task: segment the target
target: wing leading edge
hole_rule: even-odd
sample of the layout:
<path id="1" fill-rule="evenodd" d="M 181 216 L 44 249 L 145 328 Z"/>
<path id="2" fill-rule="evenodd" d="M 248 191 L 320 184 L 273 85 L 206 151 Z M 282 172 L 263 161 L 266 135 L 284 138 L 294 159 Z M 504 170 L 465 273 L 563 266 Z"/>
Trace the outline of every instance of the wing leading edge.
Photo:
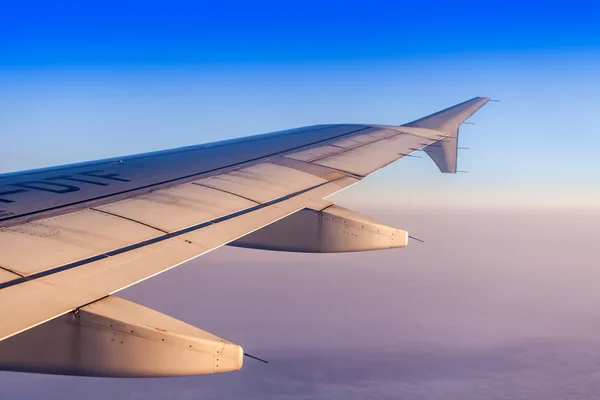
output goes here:
<path id="1" fill-rule="evenodd" d="M 240 369 L 242 349 L 211 334 L 178 324 L 189 335 L 182 339 L 176 332 L 156 335 L 148 326 L 171 324 L 167 318 L 143 311 L 151 319 L 145 323 L 126 310 L 141 310 L 115 299 L 111 304 L 124 304 L 123 312 L 97 317 L 90 308 L 122 289 L 149 278 L 221 246 L 232 243 L 244 247 L 288 251 L 328 252 L 373 250 L 406 246 L 407 233 L 334 205 L 323 199 L 419 149 L 427 152 L 443 172 L 456 172 L 456 147 L 459 125 L 487 102 L 488 98 L 476 98 L 402 126 L 354 125 L 324 125 L 258 136 L 254 139 L 189 148 L 127 158 L 116 164 L 112 161 L 89 164 L 0 176 L 0 361 L 0 369 L 95 376 L 162 376 L 226 372 Z M 196 350 L 206 355 L 204 364 L 181 370 L 144 370 L 145 360 L 151 360 L 155 348 L 157 360 L 168 356 L 169 362 L 189 362 Z M 27 348 L 43 349 L 43 339 L 78 357 L 33 357 Z M 86 359 L 82 354 L 121 354 L 110 346 L 124 346 L 130 365 L 115 365 L 112 359 Z M 166 342 L 173 342 L 172 353 L 157 349 Z M 232 349 L 225 367 L 222 349 Z M 81 342 L 94 347 L 91 351 L 81 352 Z M 52 200 L 50 209 L 43 204 L 46 197 Z"/>

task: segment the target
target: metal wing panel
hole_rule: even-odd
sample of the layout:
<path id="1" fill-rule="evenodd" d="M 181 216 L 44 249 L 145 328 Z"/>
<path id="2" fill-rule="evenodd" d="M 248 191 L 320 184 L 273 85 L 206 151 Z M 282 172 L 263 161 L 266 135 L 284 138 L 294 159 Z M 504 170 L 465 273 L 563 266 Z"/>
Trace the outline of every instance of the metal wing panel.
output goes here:
<path id="1" fill-rule="evenodd" d="M 424 140 L 423 139 L 412 135 L 403 133 L 391 137 L 378 140 L 350 149 L 338 154 L 330 156 L 314 161 L 315 164 L 340 170 L 361 176 L 366 176 L 390 163 L 399 159 L 408 154 L 423 147 L 420 143 Z"/>
<path id="2" fill-rule="evenodd" d="M 381 126 L 379 127 L 373 127 L 371 132 L 368 133 L 368 137 L 369 136 L 374 139 L 380 139 L 392 136 L 398 134 L 398 129 L 395 127 L 391 127 Z M 361 136 L 363 135 L 358 135 Z"/>
<path id="3" fill-rule="evenodd" d="M 169 151 L 15 174 L 0 175 L 0 228 L 0 272 L 0 281 L 12 277 L 9 266 L 29 276 L 0 284 L 0 340 L 9 337 L 169 269 L 276 221 L 303 208 L 322 209 L 325 203 L 322 199 L 359 180 L 347 177 L 337 179 L 340 172 L 365 176 L 417 150 L 445 140 L 449 133 L 437 130 L 439 125 L 445 128 L 444 117 L 436 113 L 434 126 L 416 121 L 416 127 L 386 127 L 358 125 L 339 125 L 311 127 L 285 133 L 268 134 L 242 140 L 191 147 Z M 264 203 L 248 209 L 193 225 L 198 222 L 225 212 L 206 210 L 207 215 L 201 215 L 199 208 L 185 217 L 174 210 L 174 204 L 186 202 L 183 196 L 152 196 L 159 188 L 166 189 L 183 184 L 198 185 L 249 199 L 247 204 Z M 137 201 L 149 201 L 157 206 L 151 214 L 136 214 L 135 202 L 121 203 L 120 216 L 108 214 L 110 207 L 103 211 L 81 210 L 91 207 L 101 210 L 104 205 L 140 195 L 150 196 Z M 157 223 L 163 212 L 177 217 L 172 225 L 161 225 L 168 234 L 144 225 L 147 221 Z M 310 149 L 321 154 L 304 160 L 293 159 L 294 155 Z M 468 113 L 447 113 L 453 124 Z M 26 262 L 14 259 L 16 253 L 28 253 Z M 55 224 L 51 213 L 64 214 L 64 219 Z M 477 100 L 475 105 L 467 107 L 469 113 L 484 103 Z M 98 223 L 99 215 L 115 223 Z M 82 260 L 72 264 L 63 264 L 74 260 Z M 194 208 L 188 201 L 186 207 Z"/>
<path id="4" fill-rule="evenodd" d="M 262 163 L 201 181 L 218 188 L 210 188 L 193 182 L 155 191 L 109 204 L 11 227 L 0 228 L 0 268 L 17 274 L 3 273 L 2 280 L 8 281 L 62 266 L 66 266 L 94 256 L 102 256 L 109 252 L 238 212 L 256 206 L 258 201 L 266 202 L 319 185 L 329 180 L 293 168 L 267 163 Z M 256 197 L 256 201 L 249 200 L 243 196 Z"/>
<path id="5" fill-rule="evenodd" d="M 309 146 L 318 145 L 342 136 L 367 129 L 364 125 L 332 125 L 328 126 L 305 127 L 301 129 L 257 136 L 222 142 L 126 157 L 32 171 L 0 175 L 0 226 L 25 222 L 25 218 L 37 217 L 41 214 L 66 209 L 73 211 L 89 207 L 92 201 L 96 206 L 153 190 L 162 185 L 187 183 L 205 176 L 222 173 L 226 169 L 237 168 L 262 159 Z"/>
<path id="6" fill-rule="evenodd" d="M 398 134 L 398 130 L 392 128 L 385 129 L 387 128 L 372 128 L 361 134 L 352 135 L 347 138 L 352 141 L 364 144 L 372 142 L 375 140 L 380 139 Z"/>
<path id="7" fill-rule="evenodd" d="M 14 273 L 0 268 L 0 284 L 11 281 L 15 279 L 20 278 L 20 276 Z"/>
<path id="8" fill-rule="evenodd" d="M 180 236 L 163 241 L 99 261 L 0 290 L 0 314 L 4 317 L 0 329 L 0 341 L 6 338 L 56 317 L 162 272 L 201 255 L 211 249 L 197 243 L 189 243 Z M 215 232 L 214 228 L 209 231 L 214 234 L 219 234 L 222 241 L 230 237 L 224 232 Z M 210 238 L 211 243 L 218 243 L 218 237 Z M 271 221 L 262 220 L 263 225 Z M 251 215 L 259 220 L 258 216 Z M 290 212 L 297 211 L 293 208 Z"/>
<path id="9" fill-rule="evenodd" d="M 24 276 L 101 254 L 133 244 L 161 236 L 163 232 L 131 221 L 89 209 L 33 222 L 18 226 L 0 229 L 0 267 L 12 271 Z"/>
<path id="10" fill-rule="evenodd" d="M 172 188 L 159 190 L 133 198 L 101 206 L 94 208 L 99 210 L 130 219 L 152 226 L 167 232 L 173 232 L 243 210 L 257 205 L 258 203 L 244 198 L 211 188 L 191 183 L 187 183 Z"/>
<path id="11" fill-rule="evenodd" d="M 340 139 L 330 143 L 332 144 L 330 145 L 342 148 L 351 148 L 359 145 L 361 144 L 350 139 Z"/>
<path id="12" fill-rule="evenodd" d="M 329 155 L 334 154 L 342 150 L 338 147 L 328 145 L 316 147 L 306 150 L 294 153 L 285 157 L 301 161 L 309 162 L 317 158 L 320 158 Z"/>
<path id="13" fill-rule="evenodd" d="M 288 167 L 267 163 L 262 163 L 194 183 L 184 184 L 89 209 L 0 229 L 0 267 L 18 275 L 3 274 L 2 280 L 8 281 L 80 261 L 92 257 L 97 256 L 163 235 L 197 225 L 256 206 L 258 201 L 267 202 L 324 183 L 326 179 Z M 218 189 L 202 186 L 197 183 L 213 185 Z M 257 201 L 249 200 L 243 196 L 253 196 Z"/>
<path id="14" fill-rule="evenodd" d="M 442 171 L 447 172 L 456 172 L 455 163 L 449 168 L 443 168 L 434 155 L 449 147 L 456 148 L 456 138 L 450 137 L 448 133 L 420 127 L 372 127 L 361 133 L 352 134 L 332 142 L 328 145 L 310 149 L 285 155 L 286 158 L 305 161 L 309 163 L 350 173 L 360 176 L 366 176 L 391 163 L 418 150 L 423 150 L 432 156 Z"/>
<path id="15" fill-rule="evenodd" d="M 172 268 L 287 216 L 311 204 L 321 201 L 322 197 L 332 194 L 355 182 L 355 180 L 342 179 L 324 185 L 300 195 L 263 206 L 255 210 L 181 234 L 166 237 L 135 249 L 70 269 L 45 276 L 0 290 L 0 314 L 3 318 L 0 328 L 0 340 L 2 340 L 111 294 Z"/>
<path id="16" fill-rule="evenodd" d="M 464 102 L 411 122 L 403 125 L 409 127 L 419 127 L 431 129 L 443 132 L 452 135 L 456 135 L 459 127 L 462 123 L 487 103 L 490 99 L 486 97 L 476 97 Z"/>
<path id="17" fill-rule="evenodd" d="M 35 280 L 0 290 L 0 315 L 2 315 L 2 324 L 0 324 L 0 341 L 51 320 L 61 315 L 66 314 L 69 310 L 70 304 L 83 298 L 76 292 L 66 294 L 64 288 L 53 287 L 41 281 Z"/>
<path id="18" fill-rule="evenodd" d="M 194 183 L 232 193 L 260 203 L 264 203 L 281 197 L 290 194 L 327 182 L 325 179 L 303 172 L 299 170 L 269 163 L 261 163 L 225 174 L 216 175 L 196 181 Z"/>

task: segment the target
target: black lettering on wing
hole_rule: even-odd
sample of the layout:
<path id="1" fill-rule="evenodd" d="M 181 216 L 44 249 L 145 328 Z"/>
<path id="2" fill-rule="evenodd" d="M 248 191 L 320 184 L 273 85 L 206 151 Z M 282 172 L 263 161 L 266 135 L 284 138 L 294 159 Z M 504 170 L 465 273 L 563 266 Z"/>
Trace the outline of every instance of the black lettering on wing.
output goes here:
<path id="1" fill-rule="evenodd" d="M 111 186 L 109 181 L 126 182 L 131 180 L 123 178 L 117 173 L 108 173 L 101 170 L 93 170 L 70 175 L 63 175 L 46 178 L 44 180 L 20 182 L 7 185 L 19 188 L 0 192 L 0 203 L 8 204 L 17 201 L 10 198 L 6 198 L 6 196 L 31 191 L 40 191 L 58 194 L 64 194 L 79 191 L 80 187 L 73 184 L 73 182 L 82 183 L 99 186 Z M 55 182 L 59 180 L 63 181 L 67 181 L 71 184 Z M 96 178 L 93 180 L 82 177 Z M 109 182 L 102 182 L 102 180 L 108 180 Z"/>
<path id="2" fill-rule="evenodd" d="M 12 190 L 1 192 L 0 191 L 0 196 L 7 195 L 8 195 L 25 192 L 28 190 L 22 189 L 14 189 L 16 190 Z M 13 203 L 14 201 L 15 200 L 5 199 L 0 197 L 0 203 Z"/>
<path id="3" fill-rule="evenodd" d="M 104 173 L 104 171 L 100 170 L 94 170 L 96 171 L 92 171 L 82 172 L 78 174 L 96 178 L 106 179 L 123 182 L 130 182 L 130 180 L 123 178 L 119 178 L 120 174 L 116 173 Z"/>
<path id="4" fill-rule="evenodd" d="M 47 178 L 45 179 L 49 181 L 60 180 L 65 180 L 90 184 L 101 186 L 107 186 L 110 184 L 95 181 L 87 180 L 88 179 L 75 178 L 71 175 L 64 175 L 55 177 Z"/>
<path id="5" fill-rule="evenodd" d="M 81 190 L 76 186 L 59 183 L 44 181 L 29 181 L 31 182 L 26 182 L 11 184 L 11 186 L 15 186 L 23 188 L 32 190 L 36 190 L 54 193 L 63 194 L 77 191 Z"/>

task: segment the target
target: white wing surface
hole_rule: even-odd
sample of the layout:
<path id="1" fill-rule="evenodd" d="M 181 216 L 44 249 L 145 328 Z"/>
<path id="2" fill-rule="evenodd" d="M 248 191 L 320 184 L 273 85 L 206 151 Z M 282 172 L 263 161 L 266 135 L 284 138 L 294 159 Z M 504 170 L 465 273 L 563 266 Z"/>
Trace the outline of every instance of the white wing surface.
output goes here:
<path id="1" fill-rule="evenodd" d="M 240 369 L 242 348 L 184 323 L 112 296 L 116 292 L 226 244 L 269 250 L 323 252 L 356 251 L 407 246 L 408 233 L 331 204 L 324 198 L 355 183 L 375 171 L 418 150 L 427 151 L 443 172 L 456 172 L 456 149 L 459 125 L 490 99 L 477 98 L 403 126 L 349 125 L 323 125 L 186 148 L 19 173 L 0 175 L 0 369 L 91 376 L 166 376 L 224 372 Z M 177 363 L 177 368 L 169 369 L 164 363 Z M 288 217 L 300 211 L 301 218 Z"/>

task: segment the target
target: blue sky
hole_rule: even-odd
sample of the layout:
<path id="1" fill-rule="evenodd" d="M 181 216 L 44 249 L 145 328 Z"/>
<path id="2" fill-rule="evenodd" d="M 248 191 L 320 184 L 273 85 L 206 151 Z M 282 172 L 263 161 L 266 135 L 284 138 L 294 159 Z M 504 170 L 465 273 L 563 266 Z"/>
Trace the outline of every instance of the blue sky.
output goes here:
<path id="1" fill-rule="evenodd" d="M 598 43 L 594 3 L 542 4 L 508 1 L 495 4 L 484 4 L 480 2 L 394 2 L 310 1 L 281 3 L 273 1 L 231 2 L 190 2 L 172 1 L 168 4 L 155 2 L 104 2 L 97 4 L 65 1 L 57 3 L 4 1 L 2 17 L 3 52 L 7 58 L 6 63 L 18 68 L 25 66 L 146 67 L 226 62 L 236 64 L 241 62 L 282 63 L 319 61 L 394 60 L 433 55 L 498 51 L 519 52 L 543 49 L 583 49 L 596 47 Z"/>
<path id="2" fill-rule="evenodd" d="M 160 5 L 137 2 L 90 4 L 67 2 L 56 4 L 5 2 L 0 17 L 0 100 L 1 172 L 162 149 L 318 123 L 353 122 L 400 124 L 477 95 L 503 100 L 485 107 L 462 132 L 461 145 L 472 149 L 461 152 L 458 166 L 470 173 L 451 177 L 439 174 L 430 160 L 406 160 L 364 182 L 370 189 L 383 190 L 379 205 L 393 206 L 400 195 L 404 204 L 438 204 L 441 195 L 446 205 L 495 206 L 509 205 L 587 207 L 600 204 L 598 148 L 600 127 L 596 118 L 600 80 L 600 31 L 597 23 L 598 7 L 591 2 L 565 5 L 509 3 L 400 3 L 304 2 L 298 3 L 264 2 L 205 4 L 174 2 Z M 364 195 L 372 190 L 352 190 L 347 201 L 373 202 Z"/>
<path id="3" fill-rule="evenodd" d="M 179 379 L 117 380 L 0 373 L 2 392 L 13 398 L 246 399 L 398 399 L 423 399 L 589 398 L 598 392 L 599 277 L 597 236 L 600 211 L 599 158 L 600 26 L 594 2 L 383 2 L 170 2 L 36 2 L 0 0 L 0 172 L 25 169 L 182 146 L 319 123 L 353 122 L 401 124 L 475 96 L 490 96 L 503 101 L 486 105 L 461 131 L 460 167 L 469 174 L 443 175 L 428 158 L 403 160 L 337 196 L 335 201 L 427 240 L 398 250 L 332 255 L 290 254 L 223 248 L 118 294 L 243 345 L 248 351 L 271 361 L 268 365 L 247 361 L 241 373 Z"/>

